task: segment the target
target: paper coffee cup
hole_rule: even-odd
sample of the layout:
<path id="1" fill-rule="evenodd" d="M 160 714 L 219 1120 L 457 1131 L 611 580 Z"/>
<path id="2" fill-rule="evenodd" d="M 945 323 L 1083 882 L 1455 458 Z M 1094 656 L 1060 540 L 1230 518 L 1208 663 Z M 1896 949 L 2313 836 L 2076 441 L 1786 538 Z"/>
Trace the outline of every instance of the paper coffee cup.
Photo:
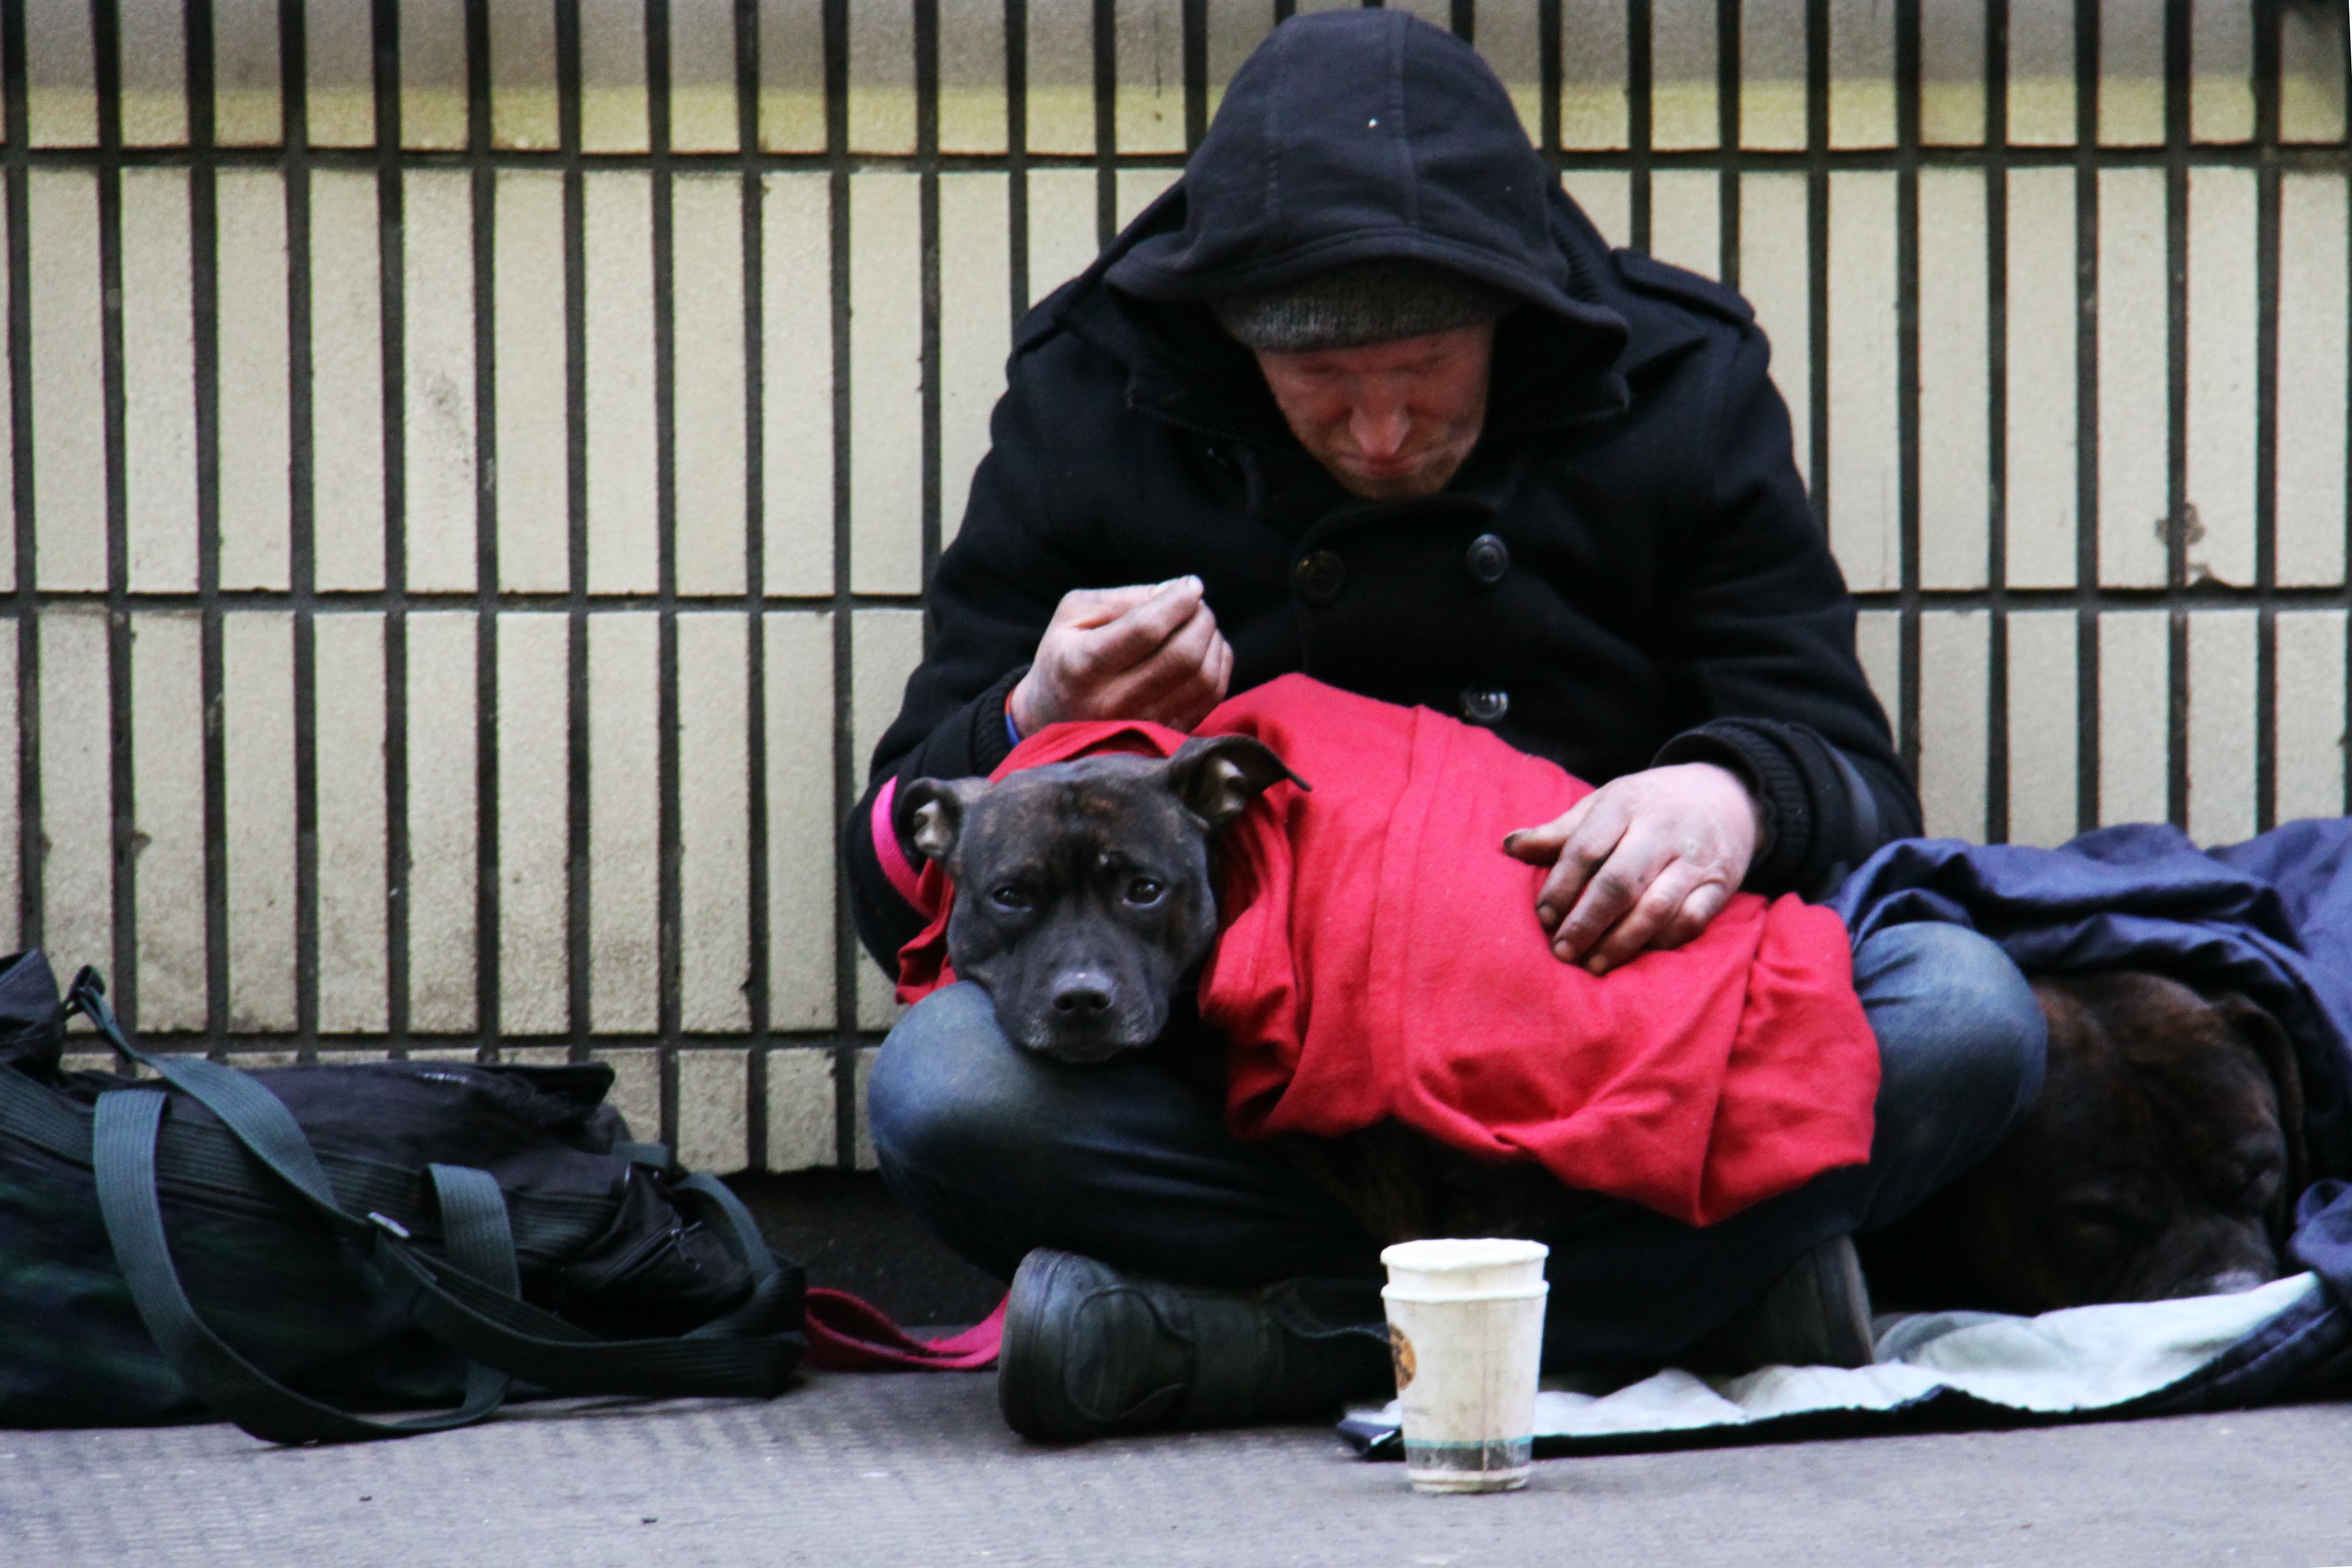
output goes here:
<path id="1" fill-rule="evenodd" d="M 1531 1471 L 1533 1429 L 1548 1285 L 1541 1275 L 1548 1247 L 1527 1240 L 1482 1238 L 1423 1240 L 1391 1246 L 1381 1254 L 1390 1276 L 1383 1295 L 1394 1356 L 1408 1477 L 1415 1489 L 1432 1492 L 1498 1491 L 1524 1487 Z"/>

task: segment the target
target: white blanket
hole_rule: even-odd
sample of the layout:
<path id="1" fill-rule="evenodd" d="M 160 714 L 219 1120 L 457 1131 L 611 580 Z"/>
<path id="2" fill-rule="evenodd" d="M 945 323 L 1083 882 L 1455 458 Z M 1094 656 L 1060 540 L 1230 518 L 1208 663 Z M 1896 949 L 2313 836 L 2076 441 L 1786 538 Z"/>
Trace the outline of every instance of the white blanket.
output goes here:
<path id="1" fill-rule="evenodd" d="M 2307 1272 L 2240 1294 L 2070 1309 L 2029 1319 L 1978 1312 L 1891 1315 L 1879 1319 L 1874 1364 L 1858 1369 L 1773 1366 L 1732 1378 L 1707 1378 L 1673 1368 L 1615 1389 L 1579 1389 L 1574 1379 L 1547 1379 L 1538 1397 L 1535 1436 L 1571 1442 L 1735 1428 L 1798 1416 L 1897 1412 L 1945 1394 L 1960 1394 L 1990 1408 L 2044 1417 L 2118 1407 L 2178 1384 L 2204 1368 L 2261 1326 L 2324 1288 Z M 1399 1407 L 1393 1400 L 1383 1409 L 1355 1413 L 1356 1426 L 1396 1426 Z"/>

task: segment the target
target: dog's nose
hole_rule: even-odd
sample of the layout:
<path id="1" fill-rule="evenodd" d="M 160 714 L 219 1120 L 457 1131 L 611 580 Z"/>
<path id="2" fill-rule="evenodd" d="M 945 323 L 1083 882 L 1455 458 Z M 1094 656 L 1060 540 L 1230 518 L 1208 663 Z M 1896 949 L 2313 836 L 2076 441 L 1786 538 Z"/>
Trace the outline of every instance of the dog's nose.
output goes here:
<path id="1" fill-rule="evenodd" d="M 1058 1016 L 1076 1021 L 1089 1021 L 1107 1014 L 1111 1006 L 1110 990 L 1107 981 L 1098 974 L 1082 973 L 1063 977 L 1056 984 L 1052 996 L 1052 1006 Z"/>

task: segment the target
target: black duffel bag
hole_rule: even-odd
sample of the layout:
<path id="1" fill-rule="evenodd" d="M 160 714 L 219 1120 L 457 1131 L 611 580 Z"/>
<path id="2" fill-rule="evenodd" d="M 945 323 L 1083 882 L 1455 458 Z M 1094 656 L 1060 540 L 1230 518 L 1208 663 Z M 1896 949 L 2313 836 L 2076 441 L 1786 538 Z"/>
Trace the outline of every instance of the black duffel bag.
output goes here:
<path id="1" fill-rule="evenodd" d="M 47 960 L 36 950 L 0 959 L 0 1426 L 92 1426 L 226 1417 L 268 1441 L 353 1440 L 441 1430 L 482 1419 L 508 1398 L 567 1394 L 769 1396 L 782 1391 L 803 1354 L 803 1275 L 771 1252 L 740 1202 L 712 1178 L 676 1172 L 660 1146 L 629 1142 L 604 1064 L 529 1068 L 413 1060 L 241 1071 L 195 1057 L 140 1053 L 119 1030 L 94 971 L 83 969 L 62 1004 Z M 77 1013 L 155 1079 L 61 1070 L 66 1019 Z M 350 1413 L 452 1405 L 455 1411 L 397 1421 Z"/>

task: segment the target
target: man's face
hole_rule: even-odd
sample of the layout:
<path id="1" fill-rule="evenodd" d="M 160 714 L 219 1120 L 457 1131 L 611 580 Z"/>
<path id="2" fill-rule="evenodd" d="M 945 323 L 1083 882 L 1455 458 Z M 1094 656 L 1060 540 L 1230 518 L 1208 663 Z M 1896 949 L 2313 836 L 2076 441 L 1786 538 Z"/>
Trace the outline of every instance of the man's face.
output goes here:
<path id="1" fill-rule="evenodd" d="M 1495 327 L 1492 321 L 1442 332 L 1346 349 L 1293 353 L 1255 351 L 1272 394 L 1297 440 L 1351 493 L 1375 501 L 1412 499 L 1435 494 L 1448 483 L 1476 444 L 1483 428 Z"/>

